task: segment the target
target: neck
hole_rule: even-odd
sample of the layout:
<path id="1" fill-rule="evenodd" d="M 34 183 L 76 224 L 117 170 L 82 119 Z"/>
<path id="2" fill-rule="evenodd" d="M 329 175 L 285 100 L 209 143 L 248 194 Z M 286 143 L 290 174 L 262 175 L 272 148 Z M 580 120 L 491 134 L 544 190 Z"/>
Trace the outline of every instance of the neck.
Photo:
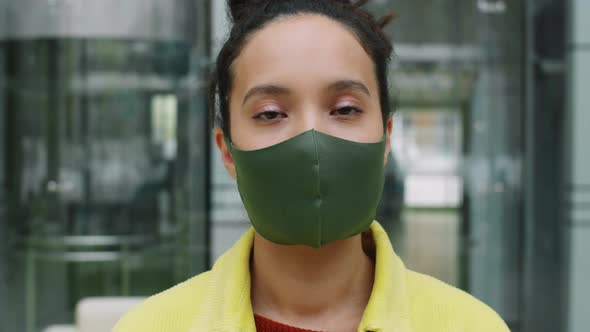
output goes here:
<path id="1" fill-rule="evenodd" d="M 374 268 L 372 260 L 364 253 L 360 235 L 331 243 L 319 249 L 302 246 L 291 246 L 275 244 L 256 234 L 253 249 L 251 270 L 252 278 L 252 304 L 255 313 L 285 323 L 293 322 L 297 323 L 306 322 L 308 326 L 324 327 L 332 321 L 336 324 L 343 319 L 347 321 L 353 320 L 358 324 L 367 305 L 372 288 Z M 319 325 L 312 322 L 324 322 Z"/>

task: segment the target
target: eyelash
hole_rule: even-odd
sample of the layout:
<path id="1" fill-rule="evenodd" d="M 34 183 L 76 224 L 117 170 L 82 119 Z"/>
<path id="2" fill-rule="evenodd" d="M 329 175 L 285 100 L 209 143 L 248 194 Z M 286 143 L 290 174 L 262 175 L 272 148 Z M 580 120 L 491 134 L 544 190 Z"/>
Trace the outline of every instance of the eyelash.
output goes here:
<path id="1" fill-rule="evenodd" d="M 330 112 L 331 115 L 335 113 L 337 113 L 335 115 L 340 116 L 346 117 L 351 116 L 355 116 L 363 112 L 360 108 L 350 105 L 346 105 L 348 106 L 343 106 L 336 109 Z M 354 115 L 348 114 L 337 114 L 340 110 L 349 110 L 354 112 L 355 113 Z"/>
<path id="2" fill-rule="evenodd" d="M 269 121 L 276 120 L 278 116 L 280 116 L 282 115 L 284 119 L 286 116 L 286 114 L 279 111 L 273 110 L 271 111 L 263 111 L 254 115 L 253 118 L 258 120 Z M 269 113 L 276 116 L 273 118 L 268 118 Z M 264 116 L 268 117 L 265 120 Z"/>
<path id="3" fill-rule="evenodd" d="M 332 115 L 344 117 L 355 116 L 364 112 L 360 108 L 353 106 L 349 105 L 347 106 L 340 107 L 331 111 L 329 115 Z M 263 111 L 258 113 L 252 117 L 257 120 L 267 121 L 271 121 L 276 120 L 280 118 L 287 118 L 286 114 L 280 111 L 274 110 L 267 111 Z M 349 114 L 337 114 L 343 110 L 349 110 Z M 269 118 L 270 115 L 273 118 Z"/>

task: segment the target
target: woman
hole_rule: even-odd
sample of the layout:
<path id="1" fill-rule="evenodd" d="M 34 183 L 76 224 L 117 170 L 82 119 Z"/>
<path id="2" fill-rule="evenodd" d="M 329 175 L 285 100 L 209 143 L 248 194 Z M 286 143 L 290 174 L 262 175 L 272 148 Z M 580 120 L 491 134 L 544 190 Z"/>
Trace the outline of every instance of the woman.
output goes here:
<path id="1" fill-rule="evenodd" d="M 395 254 L 383 228 L 373 220 L 383 185 L 383 170 L 388 156 L 392 122 L 388 99 L 386 69 L 392 48 L 381 29 L 390 17 L 377 21 L 357 4 L 342 0 L 232 0 L 229 4 L 234 24 L 229 38 L 218 55 L 212 90 L 218 101 L 220 127 L 215 130 L 214 136 L 227 170 L 237 181 L 239 190 L 253 227 L 206 272 L 150 298 L 127 314 L 115 328 L 115 332 L 186 331 L 406 331 L 421 332 L 444 331 L 507 331 L 505 324 L 492 310 L 469 295 L 431 278 L 408 270 Z"/>

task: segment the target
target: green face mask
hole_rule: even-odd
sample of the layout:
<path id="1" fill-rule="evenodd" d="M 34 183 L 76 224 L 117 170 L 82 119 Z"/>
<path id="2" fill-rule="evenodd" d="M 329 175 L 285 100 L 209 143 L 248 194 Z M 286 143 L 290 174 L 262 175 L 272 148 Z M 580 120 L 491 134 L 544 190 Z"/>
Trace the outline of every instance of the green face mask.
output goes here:
<path id="1" fill-rule="evenodd" d="M 251 222 L 258 233 L 270 241 L 281 244 L 302 245 L 318 248 L 331 242 L 358 234 L 368 229 L 373 219 L 382 190 L 384 181 L 384 165 L 385 137 L 378 143 L 361 143 L 342 139 L 319 132 L 315 130 L 310 130 L 278 144 L 263 149 L 248 151 L 240 150 L 227 141 L 236 167 L 238 188 Z"/>

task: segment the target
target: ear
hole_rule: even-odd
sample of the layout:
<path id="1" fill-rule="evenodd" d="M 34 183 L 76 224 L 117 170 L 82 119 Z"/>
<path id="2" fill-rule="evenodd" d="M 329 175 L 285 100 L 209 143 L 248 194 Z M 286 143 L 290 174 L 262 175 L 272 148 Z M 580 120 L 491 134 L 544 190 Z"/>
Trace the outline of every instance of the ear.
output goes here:
<path id="1" fill-rule="evenodd" d="M 215 128 L 214 133 L 214 139 L 218 149 L 219 150 L 225 167 L 228 173 L 232 178 L 236 179 L 236 171 L 235 164 L 233 158 L 224 138 L 224 131 L 220 128 Z"/>
<path id="2" fill-rule="evenodd" d="M 386 145 L 384 159 L 384 165 L 386 165 L 387 164 L 391 149 L 391 144 L 392 124 L 392 119 L 391 115 L 388 119 L 386 129 Z"/>

